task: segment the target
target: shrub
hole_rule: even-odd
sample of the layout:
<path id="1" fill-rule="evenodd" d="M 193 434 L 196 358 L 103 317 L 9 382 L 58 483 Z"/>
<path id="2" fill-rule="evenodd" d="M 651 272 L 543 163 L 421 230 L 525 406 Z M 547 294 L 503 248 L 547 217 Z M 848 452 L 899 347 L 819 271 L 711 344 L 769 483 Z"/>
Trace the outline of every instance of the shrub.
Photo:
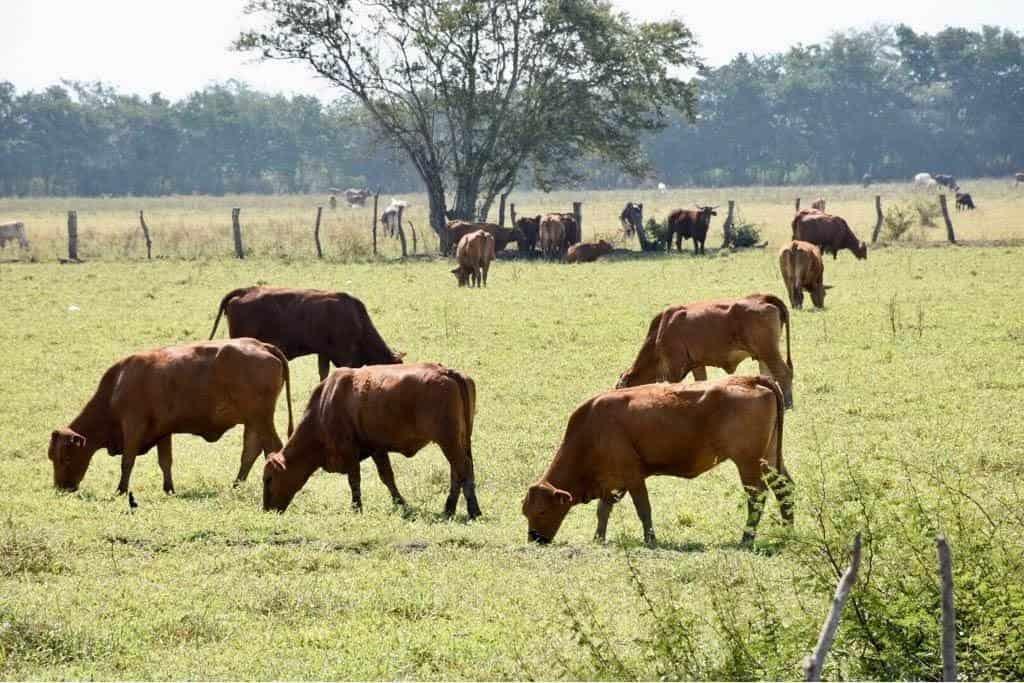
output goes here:
<path id="1" fill-rule="evenodd" d="M 940 213 L 940 209 L 936 202 L 925 199 L 917 199 L 913 205 L 919 216 L 919 222 L 922 227 L 935 227 L 937 219 Z"/>
<path id="2" fill-rule="evenodd" d="M 760 243 L 761 237 L 760 227 L 755 223 L 746 220 L 737 212 L 734 219 L 730 243 L 727 245 L 733 248 L 747 248 L 756 246 Z"/>
<path id="3" fill-rule="evenodd" d="M 887 208 L 884 216 L 883 223 L 885 231 L 884 238 L 890 241 L 897 241 L 914 226 L 915 220 L 913 215 L 914 209 L 912 206 L 905 204 L 893 204 Z"/>

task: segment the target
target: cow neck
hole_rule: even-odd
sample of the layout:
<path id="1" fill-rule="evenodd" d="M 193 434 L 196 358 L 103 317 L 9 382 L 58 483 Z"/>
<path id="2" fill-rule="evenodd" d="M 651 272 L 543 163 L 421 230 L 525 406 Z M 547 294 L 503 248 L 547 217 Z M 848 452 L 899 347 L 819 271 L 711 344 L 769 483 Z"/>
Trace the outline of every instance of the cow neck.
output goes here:
<path id="1" fill-rule="evenodd" d="M 583 473 L 577 473 L 568 458 L 563 458 L 560 449 L 542 478 L 542 482 L 546 482 L 557 489 L 566 491 L 572 495 L 574 504 L 585 500 L 584 491 Z"/>
<path id="2" fill-rule="evenodd" d="M 88 448 L 93 452 L 102 448 L 108 448 L 115 445 L 115 430 L 119 428 L 114 422 L 110 413 L 109 400 L 105 400 L 106 396 L 101 398 L 98 392 L 86 405 L 75 419 L 70 423 L 69 428 L 85 438 Z"/>

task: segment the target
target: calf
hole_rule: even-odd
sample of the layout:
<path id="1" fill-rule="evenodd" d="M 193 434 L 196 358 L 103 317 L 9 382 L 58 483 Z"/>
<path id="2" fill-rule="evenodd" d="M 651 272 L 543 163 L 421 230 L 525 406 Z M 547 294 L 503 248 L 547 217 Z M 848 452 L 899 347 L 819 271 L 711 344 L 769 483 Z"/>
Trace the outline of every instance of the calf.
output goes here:
<path id="1" fill-rule="evenodd" d="M 547 214 L 542 219 L 540 225 L 540 243 L 541 251 L 545 258 L 562 260 L 566 247 L 566 227 L 560 214 Z"/>
<path id="2" fill-rule="evenodd" d="M 400 363 L 403 355 L 392 351 L 381 337 L 360 300 L 345 293 L 308 289 L 293 289 L 266 287 L 249 287 L 230 291 L 221 301 L 210 337 L 214 337 L 222 314 L 227 314 L 230 337 L 252 337 L 274 345 L 282 351 L 289 360 L 306 354 L 317 354 L 320 378 L 327 377 L 331 362 L 338 367 L 355 367 L 372 364 Z"/>
<path id="3" fill-rule="evenodd" d="M 165 492 L 173 494 L 171 434 L 194 434 L 214 443 L 232 426 L 244 424 L 243 448 L 237 482 L 244 481 L 257 455 L 281 450 L 281 442 L 273 425 L 276 400 L 284 385 L 288 407 L 288 434 L 293 433 L 288 361 L 278 348 L 255 339 L 245 338 L 223 341 L 190 343 L 133 354 L 119 361 L 105 372 L 95 393 L 69 427 L 52 431 L 49 452 L 56 487 L 70 491 L 77 490 L 96 451 L 105 447 L 110 455 L 122 455 L 121 477 L 116 491 L 126 493 L 136 457 L 156 447 Z"/>
<path id="4" fill-rule="evenodd" d="M 476 497 L 471 443 L 476 400 L 475 383 L 467 376 L 433 362 L 395 366 L 370 366 L 362 368 L 336 370 L 315 389 L 294 433 L 281 452 L 270 454 L 264 469 L 263 510 L 285 511 L 296 493 L 317 469 L 347 474 L 351 490 L 353 508 L 361 507 L 360 460 L 372 457 L 385 484 L 396 502 L 401 502 L 388 458 L 388 452 L 393 451 L 411 457 L 429 443 L 437 443 L 450 465 L 450 489 L 444 508 L 446 518 L 454 515 L 460 492 L 464 493 L 470 518 L 477 518 L 481 513 Z"/>
<path id="5" fill-rule="evenodd" d="M 682 252 L 681 243 L 683 239 L 693 239 L 695 255 L 705 253 L 704 246 L 710 223 L 711 217 L 717 215 L 715 209 L 718 207 L 706 206 L 698 206 L 696 210 L 677 209 L 670 213 L 668 219 L 668 234 L 666 242 L 666 250 L 670 251 L 674 234 L 677 251 Z"/>
<path id="6" fill-rule="evenodd" d="M 602 239 L 595 243 L 581 243 L 573 245 L 568 249 L 566 256 L 566 262 L 573 263 L 593 262 L 601 256 L 612 253 L 613 248 L 611 244 Z"/>
<path id="7" fill-rule="evenodd" d="M 731 374 L 742 361 L 750 357 L 759 362 L 761 374 L 770 374 L 781 386 L 787 407 L 793 406 L 792 389 L 793 366 L 790 354 L 789 311 L 782 300 L 770 294 L 752 294 L 744 298 L 712 300 L 666 308 L 652 320 L 645 340 L 632 366 L 619 377 L 617 388 L 628 387 L 661 381 L 681 382 L 690 371 L 696 380 L 707 380 L 706 366 L 719 367 Z M 786 328 L 787 357 L 783 363 L 778 344 L 782 326 Z"/>
<path id="8" fill-rule="evenodd" d="M 976 208 L 970 193 L 965 193 L 957 192 L 955 196 L 956 198 L 956 211 L 967 210 L 973 210 Z"/>
<path id="9" fill-rule="evenodd" d="M 481 229 L 467 234 L 461 238 L 456 251 L 457 267 L 451 271 L 457 278 L 459 287 L 463 287 L 469 282 L 471 286 L 478 287 L 482 284 L 486 286 L 490 262 L 495 258 L 495 240 L 491 235 Z"/>
<path id="10" fill-rule="evenodd" d="M 632 236 L 636 232 L 638 228 L 642 228 L 642 205 L 632 202 L 628 202 L 620 214 L 620 221 L 624 234 L 627 238 Z"/>
<path id="11" fill-rule="evenodd" d="M 811 209 L 799 211 L 792 221 L 792 239 L 808 242 L 816 245 L 824 252 L 831 252 L 835 260 L 839 249 L 848 249 L 859 259 L 867 259 L 867 245 L 858 239 L 843 218 Z"/>
<path id="12" fill-rule="evenodd" d="M 8 242 L 17 241 L 21 249 L 29 249 L 29 243 L 24 228 L 24 224 L 21 222 L 0 223 L 0 248 L 5 248 Z"/>
<path id="13" fill-rule="evenodd" d="M 748 516 L 741 543 L 747 546 L 753 542 L 765 503 L 767 482 L 779 503 L 784 523 L 793 523 L 792 480 L 784 464 L 782 443 L 784 412 L 781 393 L 776 383 L 769 377 L 732 377 L 710 382 L 647 385 L 601 393 L 580 405 L 570 417 L 563 440 L 545 474 L 529 488 L 521 509 L 528 522 L 528 541 L 551 542 L 572 505 L 598 500 L 596 540 L 604 541 L 611 508 L 628 491 L 642 523 L 645 541 L 651 546 L 656 542 L 645 479 L 656 474 L 693 478 L 730 459 L 737 467 L 742 484 L 748 495 Z"/>
<path id="14" fill-rule="evenodd" d="M 823 283 L 823 264 L 820 249 L 811 243 L 794 240 L 783 247 L 779 253 L 780 268 L 792 308 L 802 308 L 804 290 L 809 291 L 815 308 L 823 308 L 826 287 Z"/>

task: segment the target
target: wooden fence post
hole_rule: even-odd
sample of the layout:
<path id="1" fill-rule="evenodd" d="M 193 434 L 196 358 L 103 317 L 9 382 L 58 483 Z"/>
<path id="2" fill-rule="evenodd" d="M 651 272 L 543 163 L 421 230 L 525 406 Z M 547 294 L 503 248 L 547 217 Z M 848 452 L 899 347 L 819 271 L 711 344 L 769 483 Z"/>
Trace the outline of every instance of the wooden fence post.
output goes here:
<path id="1" fill-rule="evenodd" d="M 859 569 L 861 557 L 861 536 L 859 532 L 855 538 L 850 565 L 843 574 L 837 586 L 829 614 L 824 624 L 814 651 L 804 661 L 805 681 L 820 681 L 825 659 L 835 636 L 846 600 L 856 580 Z"/>
<path id="2" fill-rule="evenodd" d="M 78 256 L 78 237 L 77 210 L 69 210 L 67 218 L 68 246 L 68 262 L 73 263 L 81 262 Z"/>
<path id="3" fill-rule="evenodd" d="M 412 247 L 412 253 L 415 255 L 417 252 L 417 234 L 413 223 L 410 220 L 408 223 L 411 231 L 413 244 Z"/>
<path id="4" fill-rule="evenodd" d="M 318 258 L 323 259 L 323 253 L 320 238 L 320 231 L 322 211 L 323 207 L 318 205 L 315 222 L 314 233 L 314 239 Z"/>
<path id="5" fill-rule="evenodd" d="M 232 229 L 234 241 L 235 254 L 238 259 L 244 259 L 244 251 L 241 228 L 239 219 L 240 215 L 240 208 L 232 208 Z"/>
<path id="6" fill-rule="evenodd" d="M 884 217 L 881 206 L 881 199 L 880 195 L 876 195 L 875 198 L 876 220 L 876 224 L 872 234 L 872 243 L 874 244 L 878 240 Z"/>
<path id="7" fill-rule="evenodd" d="M 953 579 L 951 555 L 948 543 L 944 536 L 938 536 L 937 541 L 937 550 L 940 569 L 942 590 L 942 645 L 943 681 L 957 681 L 955 614 L 953 587 Z"/>
<path id="8" fill-rule="evenodd" d="M 144 218 L 143 210 L 139 210 L 139 216 L 140 224 L 146 245 L 147 251 L 147 259 L 151 261 L 151 250 L 152 244 L 149 230 Z"/>
<path id="9" fill-rule="evenodd" d="M 573 202 L 573 213 L 579 233 L 579 240 L 583 241 L 582 211 L 582 202 Z"/>
<path id="10" fill-rule="evenodd" d="M 372 232 L 372 247 L 373 255 L 376 256 L 378 252 L 377 245 L 377 233 L 378 211 L 379 192 L 374 193 L 374 200 L 372 220 L 371 228 Z"/>
<path id="11" fill-rule="evenodd" d="M 505 227 L 505 215 L 506 201 L 511 189 L 506 192 L 501 194 L 499 204 L 499 218 L 498 223 L 499 227 Z M 513 225 L 514 227 L 514 220 Z"/>
<path id="12" fill-rule="evenodd" d="M 950 243 L 956 243 L 956 239 L 952 222 L 948 210 L 946 194 L 944 193 L 939 195 L 939 201 L 942 214 L 945 222 L 947 234 L 947 238 Z"/>
<path id="13" fill-rule="evenodd" d="M 509 204 L 510 208 L 510 219 L 512 227 L 515 227 L 516 223 L 516 213 L 515 206 L 514 202 Z"/>
<path id="14" fill-rule="evenodd" d="M 735 201 L 730 199 L 728 202 L 727 217 L 723 224 L 723 243 L 722 248 L 725 248 L 735 243 L 735 238 L 733 234 L 734 212 Z"/>
<path id="15" fill-rule="evenodd" d="M 801 203 L 801 199 L 800 197 L 796 197 L 795 204 L 795 211 L 798 213 L 800 210 Z"/>
<path id="16" fill-rule="evenodd" d="M 402 216 L 403 218 L 404 207 L 400 205 L 398 207 L 397 224 L 398 236 L 399 236 L 402 254 L 403 259 L 407 257 L 407 248 L 406 239 L 404 234 Z"/>

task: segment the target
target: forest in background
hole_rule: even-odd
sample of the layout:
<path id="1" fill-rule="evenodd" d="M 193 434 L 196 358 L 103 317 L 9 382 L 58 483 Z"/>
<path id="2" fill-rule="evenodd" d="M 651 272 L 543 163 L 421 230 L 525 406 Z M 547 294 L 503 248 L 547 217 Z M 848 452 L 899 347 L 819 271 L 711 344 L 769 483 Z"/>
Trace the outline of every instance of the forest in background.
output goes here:
<path id="1" fill-rule="evenodd" d="M 726 65 L 700 71 L 698 121 L 692 125 L 681 116 L 644 142 L 655 173 L 640 180 L 595 160 L 580 161 L 590 167 L 585 188 L 612 188 L 664 182 L 672 186 L 858 182 L 865 172 L 877 179 L 908 178 L 918 171 L 943 172 L 965 177 L 1007 175 L 1024 166 L 1024 34 L 1001 28 L 948 28 L 936 34 L 920 34 L 905 25 L 839 33 L 820 44 L 794 46 L 786 52 L 764 56 L 738 55 Z M 63 82 L 38 92 L 18 92 L 12 83 L 0 81 L 0 196 L 129 195 L 320 192 L 332 187 L 367 186 L 393 193 L 421 188 L 415 171 L 374 134 L 357 105 L 343 99 L 327 103 L 310 96 L 287 96 L 258 92 L 237 81 L 210 85 L 174 102 L 156 93 L 146 97 L 121 93 L 102 83 Z"/>

